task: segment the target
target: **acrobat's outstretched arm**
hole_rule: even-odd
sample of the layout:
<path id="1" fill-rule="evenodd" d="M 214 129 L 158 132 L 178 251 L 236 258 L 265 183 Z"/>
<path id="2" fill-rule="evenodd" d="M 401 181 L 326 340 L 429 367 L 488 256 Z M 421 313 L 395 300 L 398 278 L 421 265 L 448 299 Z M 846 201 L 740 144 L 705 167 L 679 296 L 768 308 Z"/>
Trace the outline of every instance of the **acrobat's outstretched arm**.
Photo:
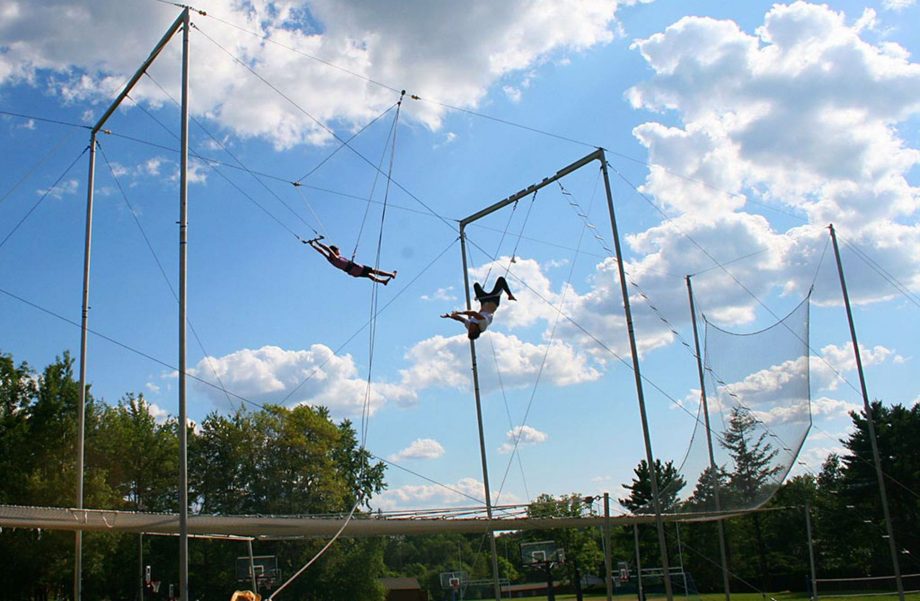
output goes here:
<path id="1" fill-rule="evenodd" d="M 331 249 L 326 245 L 318 241 L 323 238 L 320 235 L 320 237 L 308 240 L 304 240 L 303 243 L 308 244 L 315 250 L 323 256 L 328 258 L 332 253 Z"/>

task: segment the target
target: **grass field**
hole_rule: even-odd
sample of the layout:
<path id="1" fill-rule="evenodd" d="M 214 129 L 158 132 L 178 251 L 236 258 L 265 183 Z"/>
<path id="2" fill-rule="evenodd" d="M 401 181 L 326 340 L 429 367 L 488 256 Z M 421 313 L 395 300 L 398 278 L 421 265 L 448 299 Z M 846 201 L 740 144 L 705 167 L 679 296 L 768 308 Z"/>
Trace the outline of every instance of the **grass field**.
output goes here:
<path id="1" fill-rule="evenodd" d="M 804 593 L 787 592 L 768 593 L 765 597 L 758 593 L 733 593 L 731 597 L 732 601 L 782 601 L 809 601 L 809 596 Z M 820 597 L 820 600 L 835 601 L 897 601 L 897 594 L 893 593 L 889 595 L 875 595 L 844 597 Z M 686 598 L 692 601 L 724 601 L 725 597 L 722 593 L 692 595 Z M 584 594 L 583 601 L 606 601 L 606 595 Z M 573 594 L 555 594 L 556 601 L 574 601 L 577 597 Z M 521 601 L 547 601 L 547 596 L 534 596 L 532 597 L 521 597 Z M 614 601 L 635 601 L 635 596 L 614 595 Z M 905 601 L 920 601 L 920 593 L 905 594 Z M 649 595 L 647 599 L 661 600 L 665 599 L 664 595 Z M 686 597 L 675 595 L 675 601 L 681 601 Z"/>

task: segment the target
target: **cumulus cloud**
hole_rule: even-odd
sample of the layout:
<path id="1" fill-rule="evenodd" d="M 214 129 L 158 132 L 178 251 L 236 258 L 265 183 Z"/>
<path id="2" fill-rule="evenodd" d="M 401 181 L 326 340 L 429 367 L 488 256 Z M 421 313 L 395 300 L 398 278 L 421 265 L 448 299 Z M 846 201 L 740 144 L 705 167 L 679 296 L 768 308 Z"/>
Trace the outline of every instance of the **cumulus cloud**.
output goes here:
<path id="1" fill-rule="evenodd" d="M 480 480 L 470 477 L 466 477 L 455 482 L 442 485 L 433 484 L 407 485 L 389 489 L 371 499 L 371 506 L 386 511 L 391 511 L 403 509 L 446 508 L 457 507 L 484 506 L 484 486 Z M 517 503 L 521 500 L 512 493 L 505 492 L 501 493 L 502 503 L 511 504 Z M 496 500 L 499 496 L 498 491 L 492 491 L 492 498 Z"/>
<path id="2" fill-rule="evenodd" d="M 786 293 L 807 290 L 813 276 L 806 268 L 821 253 L 827 234 L 808 226 L 781 231 L 755 215 L 744 214 L 754 201 L 794 212 L 818 227 L 833 222 L 851 243 L 861 247 L 894 276 L 913 289 L 920 287 L 920 270 L 913 259 L 920 250 L 920 228 L 916 221 L 920 192 L 908 179 L 908 173 L 920 162 L 920 151 L 900 136 L 898 126 L 920 113 L 920 67 L 903 48 L 891 42 L 871 43 L 864 35 L 877 26 L 877 16 L 869 10 L 850 24 L 846 15 L 821 5 L 797 2 L 774 5 L 754 33 L 745 32 L 735 22 L 704 17 L 684 17 L 664 30 L 633 44 L 655 75 L 629 89 L 627 97 L 634 107 L 673 117 L 676 122 L 650 121 L 635 128 L 634 135 L 648 150 L 653 165 L 642 189 L 675 218 L 630 240 L 640 250 L 678 230 L 700 240 L 705 249 L 715 245 L 714 259 L 723 261 L 762 250 L 750 268 L 741 263 L 736 269 L 757 269 L 759 276 L 738 279 L 756 283 L 758 293 L 773 289 Z M 663 273 L 683 273 L 687 257 L 672 245 L 647 256 L 642 263 Z M 891 291 L 860 272 L 852 274 L 851 298 L 860 303 L 890 298 Z M 728 298 L 721 316 L 742 322 L 752 318 L 750 301 Z M 713 261 L 694 248 L 688 258 L 713 266 Z M 840 303 L 838 296 L 819 300 Z"/>
<path id="3" fill-rule="evenodd" d="M 812 363 L 812 378 L 818 389 L 836 390 L 844 381 L 848 373 L 855 372 L 857 366 L 852 343 L 848 342 L 841 345 L 827 345 L 820 350 L 820 358 Z M 866 347 L 860 344 L 860 358 L 864 367 L 881 364 L 890 359 L 897 362 L 903 361 L 903 358 L 894 351 L 881 345 L 877 345 L 871 348 Z"/>
<path id="4" fill-rule="evenodd" d="M 444 288 L 439 288 L 433 293 L 429 295 L 427 294 L 420 297 L 422 300 L 429 301 L 455 301 L 457 298 L 453 291 L 455 287 L 451 286 Z"/>
<path id="5" fill-rule="evenodd" d="M 207 395 L 216 403 L 226 403 L 226 396 L 218 386 L 218 380 L 232 393 L 257 403 L 276 403 L 321 405 L 329 408 L 333 415 L 340 417 L 362 415 L 367 382 L 359 373 L 351 355 L 339 356 L 323 344 L 315 344 L 305 350 L 287 350 L 274 346 L 264 346 L 258 349 L 243 349 L 221 357 L 204 357 L 189 373 L 215 385 L 196 384 L 200 391 Z M 376 381 L 371 387 L 368 402 L 368 413 L 373 414 L 388 400 L 400 400 L 409 393 L 404 387 Z"/>
<path id="6" fill-rule="evenodd" d="M 372 82 L 382 82 L 440 102 L 411 102 L 406 116 L 431 128 L 439 127 L 445 109 L 440 103 L 475 108 L 497 81 L 525 88 L 529 68 L 566 52 L 576 52 L 613 40 L 617 8 L 634 1 L 588 0 L 536 3 L 526 1 L 455 3 L 405 2 L 384 11 L 374 2 L 271 0 L 257 4 L 203 0 L 195 6 L 212 16 L 193 13 L 191 86 L 193 113 L 213 119 L 239 135 L 267 137 L 280 149 L 303 143 L 321 143 L 331 138 L 324 125 L 336 121 L 347 126 L 366 122 L 395 101 L 399 92 Z M 44 84 L 66 101 L 85 99 L 100 102 L 113 96 L 179 13 L 173 6 L 151 3 L 47 1 L 39 3 L 6 2 L 0 32 L 5 48 L 0 57 L 0 83 Z M 155 81 L 172 84 L 179 62 L 179 44 L 170 44 L 150 71 Z M 178 98 L 177 90 L 161 90 L 145 80 L 131 97 L 154 107 L 171 101 L 164 92 Z M 296 106 L 262 82 L 248 70 L 253 70 L 301 106 Z"/>
<path id="7" fill-rule="evenodd" d="M 900 11 L 912 6 L 916 5 L 916 0 L 882 0 L 882 7 L 887 10 L 896 11 Z"/>
<path id="8" fill-rule="evenodd" d="M 524 341 L 516 336 L 490 330 L 481 341 L 494 347 L 495 361 L 480 361 L 479 366 L 480 386 L 486 392 L 497 389 L 499 382 L 496 363 L 500 371 L 501 385 L 507 388 L 532 386 L 542 366 L 542 381 L 562 386 L 597 380 L 602 374 L 587 355 L 562 342 L 553 342 L 549 344 L 536 344 Z M 465 334 L 448 337 L 438 335 L 415 344 L 408 352 L 406 356 L 411 365 L 401 371 L 401 384 L 412 391 L 435 387 L 467 389 L 471 386 L 469 371 L 469 341 Z"/>
<path id="9" fill-rule="evenodd" d="M 49 196 L 56 199 L 61 199 L 65 196 L 75 194 L 79 188 L 79 182 L 75 179 L 68 179 L 60 182 L 51 188 L 37 190 L 36 193 L 41 196 Z"/>
<path id="10" fill-rule="evenodd" d="M 547 434 L 527 425 L 522 425 L 514 428 L 506 433 L 506 442 L 499 447 L 498 452 L 502 454 L 507 454 L 523 446 L 542 444 L 550 438 Z"/>
<path id="11" fill-rule="evenodd" d="M 444 455 L 444 448 L 437 440 L 426 438 L 424 439 L 417 439 L 411 443 L 408 447 L 396 453 L 389 456 L 388 460 L 392 462 L 399 462 L 405 459 L 437 459 Z"/>

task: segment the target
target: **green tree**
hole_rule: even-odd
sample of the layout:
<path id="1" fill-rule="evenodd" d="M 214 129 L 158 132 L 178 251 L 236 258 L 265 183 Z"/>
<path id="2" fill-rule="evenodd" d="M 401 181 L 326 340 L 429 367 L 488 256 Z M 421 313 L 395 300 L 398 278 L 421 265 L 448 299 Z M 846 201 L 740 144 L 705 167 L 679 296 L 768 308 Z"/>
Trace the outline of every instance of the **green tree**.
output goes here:
<path id="1" fill-rule="evenodd" d="M 719 443 L 728 451 L 733 463 L 733 469 L 728 475 L 726 495 L 735 507 L 755 508 L 767 500 L 780 484 L 777 477 L 782 471 L 782 466 L 773 463 L 778 453 L 767 440 L 768 433 L 748 408 L 737 406 L 731 409 L 728 429 Z M 766 591 L 768 578 L 767 555 L 760 513 L 754 513 L 750 519 L 753 530 L 753 537 L 746 536 L 740 537 L 744 542 L 753 538 L 755 544 L 761 590 Z M 743 545 L 735 556 L 741 557 L 751 555 L 743 552 Z"/>

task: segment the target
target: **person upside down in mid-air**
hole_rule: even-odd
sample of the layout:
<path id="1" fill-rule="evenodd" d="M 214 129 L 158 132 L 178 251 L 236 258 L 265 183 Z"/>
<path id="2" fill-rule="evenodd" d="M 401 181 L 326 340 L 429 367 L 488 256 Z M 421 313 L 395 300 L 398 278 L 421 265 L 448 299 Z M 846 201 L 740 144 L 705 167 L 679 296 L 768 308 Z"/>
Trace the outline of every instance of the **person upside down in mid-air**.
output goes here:
<path id="1" fill-rule="evenodd" d="M 475 299 L 481 304 L 478 311 L 467 310 L 463 311 L 455 311 L 441 315 L 442 318 L 454 319 L 464 324 L 467 330 L 468 338 L 474 341 L 492 323 L 494 314 L 500 303 L 502 292 L 506 293 L 510 301 L 517 300 L 512 294 L 504 277 L 499 277 L 491 291 L 487 293 L 478 282 L 474 284 Z"/>
<path id="2" fill-rule="evenodd" d="M 397 271 L 390 272 L 382 271 L 366 265 L 359 264 L 341 255 L 338 247 L 334 245 L 326 245 L 320 242 L 319 239 L 304 240 L 303 242 L 309 245 L 326 258 L 329 263 L 353 277 L 364 277 L 370 279 L 375 282 L 387 285 L 391 279 L 396 277 Z"/>

